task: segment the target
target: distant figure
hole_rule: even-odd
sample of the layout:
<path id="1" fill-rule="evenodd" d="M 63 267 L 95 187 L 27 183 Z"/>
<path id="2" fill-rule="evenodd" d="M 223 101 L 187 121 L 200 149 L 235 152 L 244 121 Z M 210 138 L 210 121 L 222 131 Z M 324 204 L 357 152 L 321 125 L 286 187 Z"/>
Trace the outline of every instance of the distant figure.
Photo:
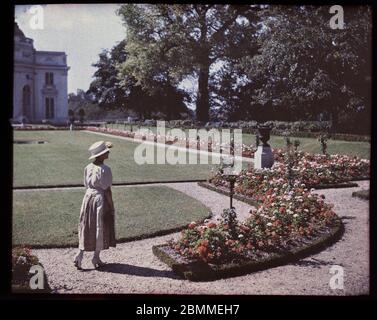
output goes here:
<path id="1" fill-rule="evenodd" d="M 25 126 L 25 120 L 26 120 L 24 116 L 22 116 L 21 121 L 21 127 L 24 128 Z"/>
<path id="2" fill-rule="evenodd" d="M 70 122 L 70 131 L 72 131 L 74 127 L 75 117 L 73 116 L 71 116 L 69 120 Z"/>
<path id="3" fill-rule="evenodd" d="M 86 166 L 84 172 L 84 184 L 86 188 L 86 192 L 81 205 L 78 233 L 79 237 L 79 250 L 74 259 L 74 264 L 80 271 L 84 251 L 94 251 L 92 262 L 95 269 L 99 268 L 106 264 L 100 260 L 100 251 L 116 246 L 115 237 L 115 211 L 112 196 L 111 186 L 112 184 L 112 173 L 110 168 L 102 162 L 108 158 L 109 152 L 112 145 L 110 142 L 98 141 L 90 146 L 89 150 L 91 154 L 90 159 L 96 159 Z"/>

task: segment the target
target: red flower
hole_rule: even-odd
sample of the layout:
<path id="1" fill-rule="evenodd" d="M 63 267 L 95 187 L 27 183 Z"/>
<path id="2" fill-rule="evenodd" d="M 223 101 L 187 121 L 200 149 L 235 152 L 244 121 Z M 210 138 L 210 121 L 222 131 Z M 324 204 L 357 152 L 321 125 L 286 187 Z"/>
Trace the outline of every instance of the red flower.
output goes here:
<path id="1" fill-rule="evenodd" d="M 191 222 L 188 227 L 190 229 L 194 229 L 196 227 L 196 223 L 195 222 Z"/>
<path id="2" fill-rule="evenodd" d="M 279 212 L 283 214 L 284 213 L 286 212 L 286 208 L 284 207 L 280 207 Z"/>

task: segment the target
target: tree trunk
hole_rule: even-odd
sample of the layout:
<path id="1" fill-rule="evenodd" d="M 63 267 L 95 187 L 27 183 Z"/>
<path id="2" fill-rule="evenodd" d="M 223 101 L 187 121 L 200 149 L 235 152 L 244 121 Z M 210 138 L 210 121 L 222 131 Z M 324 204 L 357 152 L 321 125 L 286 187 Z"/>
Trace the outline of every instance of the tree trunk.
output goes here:
<path id="1" fill-rule="evenodd" d="M 209 92 L 208 88 L 209 76 L 210 61 L 209 57 L 210 51 L 208 47 L 207 38 L 207 29 L 206 18 L 205 18 L 207 9 L 203 11 L 199 19 L 201 26 L 201 33 L 199 41 L 200 46 L 199 61 L 199 68 L 198 91 L 196 105 L 196 117 L 198 121 L 209 122 Z"/>
<path id="2" fill-rule="evenodd" d="M 196 116 L 198 121 L 209 122 L 209 92 L 208 88 L 209 76 L 209 70 L 210 64 L 208 58 L 200 65 L 198 84 L 198 90 L 196 106 Z"/>

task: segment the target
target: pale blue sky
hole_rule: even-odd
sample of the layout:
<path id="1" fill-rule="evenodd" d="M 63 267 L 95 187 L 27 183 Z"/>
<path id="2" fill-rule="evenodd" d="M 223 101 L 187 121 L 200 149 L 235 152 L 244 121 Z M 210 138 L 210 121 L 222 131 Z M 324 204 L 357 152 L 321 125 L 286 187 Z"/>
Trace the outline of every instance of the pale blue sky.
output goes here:
<path id="1" fill-rule="evenodd" d="M 68 92 L 76 92 L 77 88 L 87 90 L 92 79 L 92 76 L 96 69 L 90 65 L 98 60 L 98 54 L 104 49 L 109 49 L 125 37 L 125 28 L 122 24 L 120 17 L 115 14 L 115 10 L 120 6 L 115 4 L 61 4 L 57 5 L 43 5 L 44 23 L 44 28 L 41 30 L 33 30 L 30 25 L 32 15 L 29 11 L 31 6 L 27 5 L 15 6 L 15 19 L 21 29 L 27 37 L 34 39 L 34 45 L 37 50 L 54 51 L 65 51 L 67 55 L 67 63 L 70 67 L 68 74 Z"/>

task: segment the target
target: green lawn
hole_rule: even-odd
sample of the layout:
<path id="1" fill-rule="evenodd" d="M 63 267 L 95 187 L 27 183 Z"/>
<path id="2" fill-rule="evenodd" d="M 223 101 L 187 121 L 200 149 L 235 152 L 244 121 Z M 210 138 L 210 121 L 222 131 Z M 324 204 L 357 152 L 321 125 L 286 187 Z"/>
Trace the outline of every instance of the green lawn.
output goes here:
<path id="1" fill-rule="evenodd" d="M 106 163 L 111 167 L 115 183 L 140 182 L 149 182 L 177 180 L 206 179 L 213 165 L 209 164 L 181 164 L 177 165 L 163 164 L 150 164 L 138 165 L 134 159 L 134 150 L 138 143 L 123 140 L 117 137 L 111 138 L 81 131 L 15 131 L 14 135 L 16 139 L 39 139 L 48 141 L 48 144 L 14 144 L 14 176 L 13 183 L 15 187 L 55 185 L 76 184 L 83 184 L 83 169 L 89 162 L 87 149 L 94 141 L 105 140 L 113 142 L 114 146 Z M 328 144 L 328 151 L 332 154 L 336 153 L 353 155 L 357 155 L 363 158 L 369 158 L 370 144 L 366 142 L 352 142 L 330 140 Z M 320 147 L 317 139 L 307 138 L 298 138 L 301 143 L 299 149 L 310 152 L 320 153 Z M 283 147 L 285 142 L 283 137 L 272 136 L 269 143 L 273 147 Z M 247 144 L 254 144 L 254 136 L 249 134 L 243 134 L 243 142 Z M 162 146 L 157 149 L 162 150 Z M 244 167 L 248 166 L 245 162 Z"/>
<path id="2" fill-rule="evenodd" d="M 366 142 L 357 142 L 337 140 L 328 140 L 328 152 L 331 154 L 340 154 L 355 155 L 366 159 L 370 159 L 370 143 Z M 314 138 L 298 138 L 292 137 L 291 139 L 292 141 L 298 139 L 301 143 L 299 149 L 307 152 L 314 153 L 321 153 L 321 147 L 319 142 Z M 280 148 L 285 146 L 285 142 L 284 137 L 280 136 L 271 136 L 269 143 L 272 148 Z M 255 144 L 255 135 L 245 133 L 242 137 L 243 143 L 248 144 Z M 109 124 L 107 127 L 117 129 L 125 129 L 130 130 L 130 125 L 125 126 L 121 124 Z M 156 128 L 152 126 L 149 127 L 154 133 L 156 130 Z M 134 131 L 138 129 L 138 125 L 133 125 L 133 129 Z M 166 132 L 170 129 L 166 128 Z M 185 128 L 185 132 L 189 131 Z"/>
<path id="3" fill-rule="evenodd" d="M 49 246 L 53 247 L 66 246 L 74 246 L 78 244 L 77 229 L 81 204 L 85 192 L 83 190 L 14 191 L 13 196 L 13 245 L 28 244 L 34 246 Z M 117 239 L 122 239 L 139 236 L 186 225 L 192 221 L 203 219 L 208 216 L 210 210 L 198 201 L 176 190 L 163 186 L 144 186 L 140 187 L 113 187 L 113 197 L 116 210 L 116 233 Z"/>
<path id="4" fill-rule="evenodd" d="M 111 141 L 114 145 L 106 162 L 111 167 L 115 183 L 136 182 L 147 182 L 177 180 L 206 179 L 213 165 L 209 164 L 181 164 L 177 165 L 163 164 L 150 164 L 138 165 L 134 159 L 134 150 L 139 143 L 122 140 L 116 137 L 111 138 L 91 133 L 76 131 L 14 131 L 14 139 L 39 139 L 48 141 L 48 144 L 14 144 L 14 176 L 13 183 L 14 187 L 75 184 L 83 184 L 83 168 L 89 163 L 88 156 L 88 149 L 91 144 L 99 140 Z M 158 147 L 159 151 L 165 147 Z"/>

